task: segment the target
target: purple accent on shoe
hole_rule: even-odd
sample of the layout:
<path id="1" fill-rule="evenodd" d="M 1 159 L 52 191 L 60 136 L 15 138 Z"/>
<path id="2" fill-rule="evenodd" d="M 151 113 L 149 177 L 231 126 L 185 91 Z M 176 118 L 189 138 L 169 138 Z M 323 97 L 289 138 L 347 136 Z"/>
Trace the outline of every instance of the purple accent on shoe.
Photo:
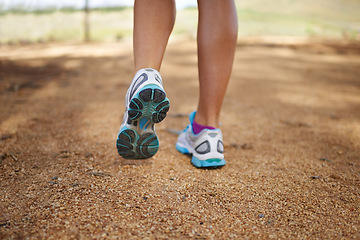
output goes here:
<path id="1" fill-rule="evenodd" d="M 208 129 L 213 130 L 217 128 L 215 128 L 210 126 L 206 126 L 199 124 L 194 120 L 193 119 L 192 128 L 194 134 L 198 134 L 204 129 Z"/>

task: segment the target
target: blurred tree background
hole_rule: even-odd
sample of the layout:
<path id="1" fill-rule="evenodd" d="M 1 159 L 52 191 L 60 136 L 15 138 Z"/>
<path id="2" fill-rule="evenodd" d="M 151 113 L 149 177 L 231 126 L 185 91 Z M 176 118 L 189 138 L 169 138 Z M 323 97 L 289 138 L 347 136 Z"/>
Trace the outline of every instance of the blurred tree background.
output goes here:
<path id="1" fill-rule="evenodd" d="M 106 1 L 89 0 L 67 1 L 37 0 L 0 0 L 0 44 L 20 44 L 41 43 L 59 41 L 69 41 L 73 42 L 88 41 L 119 41 L 131 39 L 133 22 L 132 13 L 132 7 L 133 1 L 110 0 Z M 360 30 L 360 0 L 240 0 L 236 0 L 239 23 L 239 37 L 258 36 L 295 36 L 347 40 L 359 40 Z M 174 31 L 174 36 L 183 35 L 192 37 L 196 36 L 197 17 L 196 0 L 189 0 L 187 5 L 180 6 L 177 15 L 177 19 Z"/>

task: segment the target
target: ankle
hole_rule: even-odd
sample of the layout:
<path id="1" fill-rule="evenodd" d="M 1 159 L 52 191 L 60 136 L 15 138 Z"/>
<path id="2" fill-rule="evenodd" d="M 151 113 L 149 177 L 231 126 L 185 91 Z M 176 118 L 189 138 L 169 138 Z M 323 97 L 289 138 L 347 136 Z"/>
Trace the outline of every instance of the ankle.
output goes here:
<path id="1" fill-rule="evenodd" d="M 198 123 L 194 120 L 192 124 L 192 129 L 194 134 L 199 134 L 202 130 L 206 129 L 210 129 L 211 130 L 216 129 L 215 127 L 204 125 L 202 125 Z"/>
<path id="2" fill-rule="evenodd" d="M 195 122 L 201 125 L 205 126 L 209 126 L 215 128 L 219 128 L 219 117 L 214 115 L 209 116 L 199 113 L 201 112 L 196 112 L 196 114 L 194 118 L 194 122 Z"/>

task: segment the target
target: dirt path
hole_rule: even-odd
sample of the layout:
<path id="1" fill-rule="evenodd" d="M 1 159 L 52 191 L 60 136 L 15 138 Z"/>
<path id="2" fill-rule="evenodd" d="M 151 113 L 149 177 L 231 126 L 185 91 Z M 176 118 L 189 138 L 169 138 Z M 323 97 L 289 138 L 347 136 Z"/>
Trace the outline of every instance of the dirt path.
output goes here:
<path id="1" fill-rule="evenodd" d="M 177 136 L 172 132 L 183 129 L 188 122 L 186 115 L 195 109 L 197 98 L 196 45 L 192 40 L 170 43 L 162 71 L 166 90 L 171 102 L 169 116 L 156 128 L 162 145 L 157 155 L 151 159 L 138 161 L 125 160 L 117 155 L 115 144 L 116 135 L 122 118 L 124 94 L 132 77 L 132 61 L 131 46 L 127 44 L 53 45 L 30 47 L 2 47 L 0 54 L 0 239 L 40 238 L 55 239 L 121 238 L 178 239 L 244 239 L 265 238 L 284 239 L 317 239 L 360 238 L 360 56 L 342 47 L 315 45 L 294 48 L 239 45 L 235 62 L 233 76 L 224 105 L 222 119 L 227 165 L 219 170 L 200 170 L 191 166 L 189 158 L 178 153 L 174 147 Z"/>

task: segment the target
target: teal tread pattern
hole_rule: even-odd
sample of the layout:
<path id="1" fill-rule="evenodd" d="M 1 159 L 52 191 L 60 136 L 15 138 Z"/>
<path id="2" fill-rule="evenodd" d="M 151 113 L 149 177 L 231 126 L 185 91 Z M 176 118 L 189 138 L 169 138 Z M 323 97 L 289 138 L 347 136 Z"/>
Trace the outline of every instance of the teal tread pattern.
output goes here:
<path id="1" fill-rule="evenodd" d="M 163 91 L 155 86 L 149 85 L 144 87 L 136 96 L 131 99 L 129 106 L 128 114 L 130 119 L 134 121 L 138 120 L 143 117 L 148 117 L 154 123 L 158 123 L 162 121 L 166 116 L 169 109 L 170 103 L 164 91 Z"/>
<path id="2" fill-rule="evenodd" d="M 135 130 L 131 129 L 125 129 L 119 133 L 117 141 L 117 148 L 118 152 L 123 158 L 128 159 L 142 159 L 149 158 L 156 154 L 158 150 L 159 146 L 159 142 L 157 136 L 151 133 L 146 133 L 139 135 Z"/>
<path id="3" fill-rule="evenodd" d="M 149 158 L 156 154 L 159 148 L 159 141 L 154 130 L 154 124 L 161 122 L 166 116 L 169 109 L 170 103 L 164 91 L 155 85 L 147 85 L 140 90 L 131 100 L 128 107 L 128 120 L 127 122 L 130 126 L 130 128 L 126 126 L 121 129 L 116 142 L 118 152 L 124 159 L 142 159 Z"/>

